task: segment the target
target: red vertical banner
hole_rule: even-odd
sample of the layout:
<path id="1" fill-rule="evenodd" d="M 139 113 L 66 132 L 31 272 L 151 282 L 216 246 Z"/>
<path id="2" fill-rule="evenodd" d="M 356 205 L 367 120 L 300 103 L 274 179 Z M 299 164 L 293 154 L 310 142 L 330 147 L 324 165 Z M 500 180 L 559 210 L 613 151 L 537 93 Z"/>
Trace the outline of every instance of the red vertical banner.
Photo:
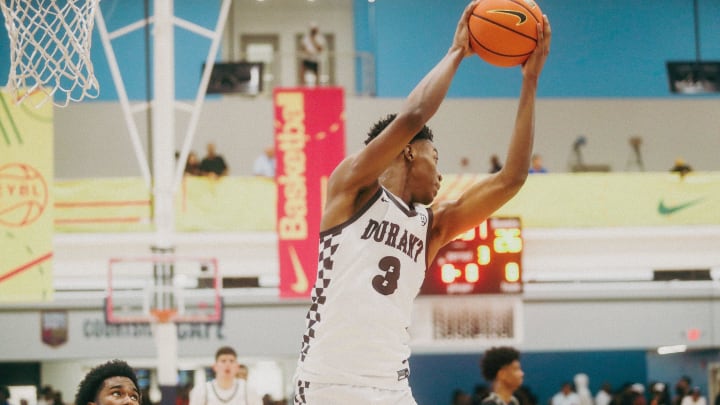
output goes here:
<path id="1" fill-rule="evenodd" d="M 345 156 L 345 131 L 344 96 L 342 88 L 328 87 L 311 88 L 276 88 L 274 92 L 277 202 L 277 226 L 281 297 L 308 297 L 316 278 L 318 250 L 319 226 L 325 199 L 327 180 L 334 169 Z"/>

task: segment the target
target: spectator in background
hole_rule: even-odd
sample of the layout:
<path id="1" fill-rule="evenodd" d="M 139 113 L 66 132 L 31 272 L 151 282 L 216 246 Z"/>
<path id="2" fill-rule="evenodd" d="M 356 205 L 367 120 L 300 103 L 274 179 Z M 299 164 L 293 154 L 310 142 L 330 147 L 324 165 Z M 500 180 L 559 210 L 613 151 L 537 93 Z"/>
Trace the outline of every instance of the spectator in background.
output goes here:
<path id="1" fill-rule="evenodd" d="M 581 405 L 593 405 L 594 401 L 593 400 L 592 395 L 588 387 L 589 385 L 589 377 L 584 373 L 577 373 L 574 377 L 575 390 L 579 397 Z"/>
<path id="2" fill-rule="evenodd" d="M 472 405 L 480 405 L 485 398 L 490 394 L 490 388 L 483 384 L 476 384 L 473 390 L 472 399 Z"/>
<path id="3" fill-rule="evenodd" d="M 480 403 L 483 405 L 520 405 L 519 400 L 512 394 L 522 386 L 524 374 L 519 360 L 520 354 L 516 349 L 509 347 L 495 347 L 487 350 L 484 354 L 480 364 L 483 376 L 485 380 L 491 383 L 491 393 Z"/>
<path id="4" fill-rule="evenodd" d="M 41 388 L 39 397 L 38 398 L 38 405 L 54 405 L 54 391 L 51 385 L 46 385 Z"/>
<path id="5" fill-rule="evenodd" d="M 138 386 L 137 376 L 134 371 L 126 362 L 119 360 L 114 360 L 95 367 L 89 372 L 85 376 L 78 387 L 74 405 L 141 405 L 141 396 Z"/>
<path id="6" fill-rule="evenodd" d="M 544 167 L 543 162 L 542 156 L 539 154 L 533 154 L 531 160 L 531 164 L 530 168 L 529 173 L 547 173 L 547 169 Z"/>
<path id="7" fill-rule="evenodd" d="M 683 158 L 679 157 L 675 159 L 674 165 L 670 170 L 671 172 L 678 173 L 682 176 L 683 176 L 692 171 L 692 167 L 687 164 Z"/>
<path id="8" fill-rule="evenodd" d="M 3 385 L 0 385 L 0 405 L 10 405 L 9 400 L 10 396 L 10 392 L 8 387 Z"/>
<path id="9" fill-rule="evenodd" d="M 515 391 L 514 395 L 518 400 L 521 405 L 537 405 L 538 401 L 537 397 L 528 386 L 523 385 Z"/>
<path id="10" fill-rule="evenodd" d="M 265 148 L 264 153 L 257 157 L 253 164 L 253 175 L 257 176 L 261 176 L 273 178 L 275 177 L 276 164 L 275 155 L 275 150 L 274 146 L 270 146 Z"/>
<path id="11" fill-rule="evenodd" d="M 697 386 L 690 389 L 689 394 L 684 397 L 681 402 L 681 405 L 707 405 L 707 401 L 705 397 L 701 395 L 701 390 Z"/>
<path id="12" fill-rule="evenodd" d="M 502 162 L 501 164 L 500 159 L 497 154 L 493 154 L 490 159 L 490 168 L 489 173 L 494 173 L 499 172 L 502 168 Z"/>
<path id="13" fill-rule="evenodd" d="M 63 399 L 62 392 L 60 391 L 55 391 L 53 395 L 53 404 L 56 405 L 65 405 L 65 403 Z"/>
<path id="14" fill-rule="evenodd" d="M 609 383 L 605 382 L 598 391 L 595 396 L 594 400 L 596 405 L 609 405 L 612 399 L 612 388 Z"/>
<path id="15" fill-rule="evenodd" d="M 553 396 L 551 400 L 551 405 L 581 405 L 581 400 L 579 395 L 575 392 L 574 392 L 572 384 L 569 382 L 564 382 L 561 387 L 560 391 Z"/>
<path id="16" fill-rule="evenodd" d="M 184 384 L 186 385 L 179 386 L 177 391 L 175 404 L 178 405 L 189 405 L 189 393 L 192 388 L 193 387 L 189 384 Z"/>
<path id="17" fill-rule="evenodd" d="M 467 393 L 460 389 L 455 389 L 452 394 L 451 403 L 453 405 L 470 405 L 472 404 L 471 400 L 471 396 Z"/>
<path id="18" fill-rule="evenodd" d="M 631 401 L 629 405 L 646 405 L 647 403 L 645 396 L 645 388 L 643 384 L 639 383 L 635 383 L 630 386 L 631 395 L 630 396 Z"/>
<path id="19" fill-rule="evenodd" d="M 657 382 L 653 384 L 652 383 L 651 388 L 650 405 L 670 405 L 670 400 L 667 388 L 667 385 L 661 382 Z"/>
<path id="20" fill-rule="evenodd" d="M 301 57 L 302 61 L 301 70 L 301 78 L 306 86 L 313 86 L 317 85 L 319 81 L 320 63 L 320 58 L 326 46 L 324 38 L 320 33 L 317 23 L 313 22 L 309 24 L 308 30 L 303 36 L 301 44 Z"/>
<path id="21" fill-rule="evenodd" d="M 184 171 L 186 175 L 192 175 L 197 176 L 204 175 L 200 167 L 200 162 L 197 155 L 194 151 L 190 151 L 188 155 Z"/>
<path id="22" fill-rule="evenodd" d="M 680 405 L 685 396 L 689 395 L 692 384 L 692 380 L 688 375 L 683 375 L 678 380 L 675 385 L 675 394 L 672 404 L 675 405 Z"/>
<path id="23" fill-rule="evenodd" d="M 229 169 L 223 157 L 216 153 L 216 147 L 214 143 L 208 143 L 206 147 L 207 154 L 202 160 L 200 164 L 200 170 L 204 173 L 212 177 L 217 177 L 227 175 Z"/>

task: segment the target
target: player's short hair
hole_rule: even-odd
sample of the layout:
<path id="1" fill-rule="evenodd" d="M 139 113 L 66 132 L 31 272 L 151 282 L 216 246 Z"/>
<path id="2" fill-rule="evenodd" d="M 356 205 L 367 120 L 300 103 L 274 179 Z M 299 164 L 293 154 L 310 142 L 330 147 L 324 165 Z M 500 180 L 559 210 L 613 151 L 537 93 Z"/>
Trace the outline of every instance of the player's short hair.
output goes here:
<path id="1" fill-rule="evenodd" d="M 124 361 L 115 359 L 97 366 L 85 375 L 84 379 L 79 384 L 75 400 L 75 405 L 86 405 L 91 402 L 96 402 L 96 398 L 103 386 L 105 380 L 112 377 L 127 377 L 132 381 L 136 388 L 138 388 L 138 382 L 137 377 L 133 369 Z"/>
<path id="2" fill-rule="evenodd" d="M 371 128 L 364 143 L 367 145 L 374 139 L 396 118 L 397 114 L 393 113 L 394 114 L 389 114 L 385 117 L 376 122 Z M 433 133 L 430 128 L 425 124 L 422 129 L 412 138 L 411 143 L 416 141 L 425 139 L 433 142 Z"/>
<path id="3" fill-rule="evenodd" d="M 512 363 L 517 360 L 519 360 L 520 354 L 517 350 L 511 347 L 503 346 L 505 347 L 494 347 L 486 351 L 480 363 L 483 377 L 488 381 L 492 381 L 496 378 L 497 374 L 501 368 Z"/>
<path id="4" fill-rule="evenodd" d="M 222 355 L 232 355 L 232 356 L 237 358 L 237 356 L 236 352 L 232 347 L 228 346 L 221 346 L 216 352 L 215 356 L 215 360 L 216 360 Z"/>

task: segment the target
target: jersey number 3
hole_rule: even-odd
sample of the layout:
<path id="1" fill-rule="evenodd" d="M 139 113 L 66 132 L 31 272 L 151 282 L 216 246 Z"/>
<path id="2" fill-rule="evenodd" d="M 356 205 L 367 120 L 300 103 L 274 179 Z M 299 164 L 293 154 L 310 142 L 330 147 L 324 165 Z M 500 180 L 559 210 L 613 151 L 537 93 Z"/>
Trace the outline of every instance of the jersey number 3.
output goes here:
<path id="1" fill-rule="evenodd" d="M 372 280 L 373 288 L 382 295 L 389 295 L 395 292 L 398 286 L 398 282 L 400 275 L 400 261 L 398 258 L 390 256 L 386 256 L 379 261 L 378 265 L 379 269 L 385 274 L 375 276 Z"/>

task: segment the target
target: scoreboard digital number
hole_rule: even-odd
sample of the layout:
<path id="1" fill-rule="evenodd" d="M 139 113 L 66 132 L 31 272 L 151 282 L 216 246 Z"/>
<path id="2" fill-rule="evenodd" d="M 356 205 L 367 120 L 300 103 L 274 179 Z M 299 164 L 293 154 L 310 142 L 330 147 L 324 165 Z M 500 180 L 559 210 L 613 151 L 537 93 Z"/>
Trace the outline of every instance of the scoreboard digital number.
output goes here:
<path id="1" fill-rule="evenodd" d="M 521 259 L 523 247 L 520 217 L 491 217 L 466 233 L 459 236 L 440 250 L 432 264 L 428 268 L 424 282 L 420 290 L 420 295 L 456 295 L 522 293 L 522 266 Z"/>

